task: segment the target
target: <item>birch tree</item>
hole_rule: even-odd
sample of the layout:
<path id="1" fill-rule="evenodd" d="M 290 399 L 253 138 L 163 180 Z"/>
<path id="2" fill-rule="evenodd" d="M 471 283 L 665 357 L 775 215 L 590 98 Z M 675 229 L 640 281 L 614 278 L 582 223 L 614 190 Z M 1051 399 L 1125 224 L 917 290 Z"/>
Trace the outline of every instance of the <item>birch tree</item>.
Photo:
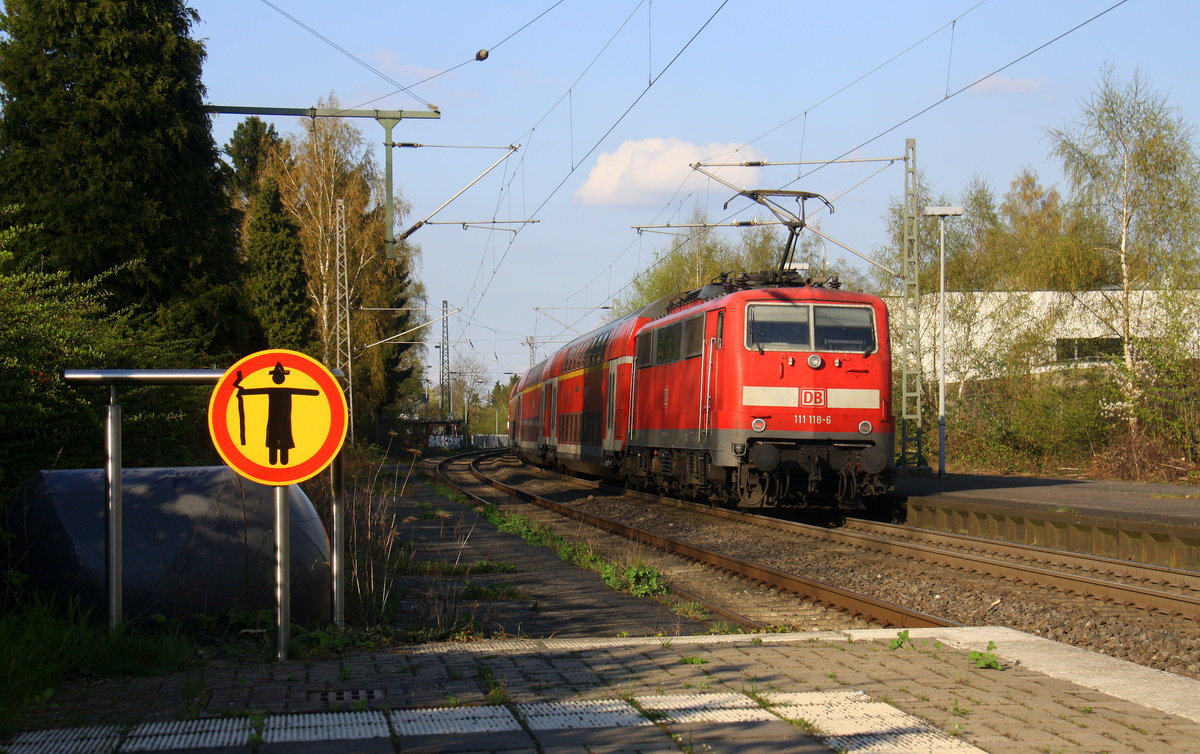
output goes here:
<path id="1" fill-rule="evenodd" d="M 1123 361 L 1127 374 L 1135 373 L 1136 348 L 1135 297 L 1140 291 L 1184 286 L 1195 271 L 1198 212 L 1200 208 L 1200 173 L 1191 128 L 1165 98 L 1153 91 L 1139 71 L 1129 81 L 1119 81 L 1111 65 L 1104 70 L 1098 86 L 1073 125 L 1048 130 L 1052 153 L 1061 160 L 1075 201 L 1095 219 L 1104 236 L 1095 248 L 1113 271 L 1108 283 L 1113 292 L 1111 327 L 1121 343 Z"/>
<path id="2" fill-rule="evenodd" d="M 417 253 L 414 247 L 398 244 L 396 260 L 385 257 L 382 179 L 362 132 L 341 118 L 311 118 L 306 124 L 302 134 L 286 137 L 274 161 L 284 205 L 298 226 L 308 284 L 308 299 L 316 328 L 318 357 L 327 364 L 336 364 L 337 260 L 337 204 L 342 201 L 345 221 L 345 244 L 350 304 L 355 408 L 358 422 L 373 422 L 383 407 L 399 398 L 401 384 L 412 376 L 413 366 L 409 343 L 380 342 L 413 326 L 412 311 L 404 311 L 421 289 L 410 277 Z M 397 221 L 407 213 L 408 205 L 398 198 L 396 204 Z M 318 107 L 337 108 L 336 99 L 319 102 Z M 396 340 L 415 342 L 417 332 Z"/>

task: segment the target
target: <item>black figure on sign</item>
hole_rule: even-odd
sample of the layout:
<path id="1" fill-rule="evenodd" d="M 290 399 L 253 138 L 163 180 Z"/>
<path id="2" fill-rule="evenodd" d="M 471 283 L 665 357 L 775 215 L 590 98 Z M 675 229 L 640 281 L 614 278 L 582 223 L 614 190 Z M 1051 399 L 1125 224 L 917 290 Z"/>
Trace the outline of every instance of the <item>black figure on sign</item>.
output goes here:
<path id="1" fill-rule="evenodd" d="M 233 384 L 237 390 L 237 395 L 240 429 L 240 444 L 245 446 L 245 419 L 243 397 L 250 395 L 268 395 L 268 414 L 266 428 L 266 446 L 269 451 L 269 464 L 288 465 L 289 450 L 295 446 L 292 431 L 292 397 L 296 395 L 321 395 L 319 390 L 282 387 L 275 387 L 246 389 L 241 387 L 242 373 L 239 371 Z M 292 372 L 283 368 L 281 362 L 277 362 L 271 373 L 272 381 L 277 385 L 282 385 L 286 376 Z"/>

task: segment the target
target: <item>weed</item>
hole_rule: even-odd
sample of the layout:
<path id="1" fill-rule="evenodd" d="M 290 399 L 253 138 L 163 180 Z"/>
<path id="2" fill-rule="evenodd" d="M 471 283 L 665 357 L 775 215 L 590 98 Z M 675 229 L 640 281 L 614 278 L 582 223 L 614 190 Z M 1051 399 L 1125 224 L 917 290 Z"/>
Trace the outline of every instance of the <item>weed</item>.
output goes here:
<path id="1" fill-rule="evenodd" d="M 972 714 L 972 710 L 968 708 L 960 706 L 959 702 L 956 699 L 953 703 L 951 711 L 955 716 L 966 717 Z"/>
<path id="2" fill-rule="evenodd" d="M 493 688 L 486 694 L 485 699 L 489 704 L 496 705 L 503 705 L 508 704 L 510 700 L 505 687 L 502 683 Z"/>
<path id="3" fill-rule="evenodd" d="M 247 742 L 248 746 L 256 747 L 260 746 L 265 742 L 263 735 L 265 728 L 267 713 L 262 711 L 248 711 L 243 714 L 252 728 L 252 731 Z"/>
<path id="4" fill-rule="evenodd" d="M 666 722 L 670 720 L 670 716 L 668 712 L 664 710 L 644 709 L 640 710 L 642 716 L 651 722 L 656 723 Z"/>
<path id="5" fill-rule="evenodd" d="M 717 620 L 710 623 L 709 633 L 719 635 L 746 633 L 746 629 L 742 626 L 723 620 Z"/>
<path id="6" fill-rule="evenodd" d="M 478 670 L 478 676 L 481 683 L 486 690 L 485 699 L 489 704 L 500 705 L 508 704 L 510 700 L 505 686 L 502 681 L 495 678 L 493 670 L 486 666 L 480 666 Z"/>
<path id="7" fill-rule="evenodd" d="M 705 622 L 709 619 L 710 615 L 701 602 L 697 601 L 677 601 L 672 607 L 673 611 L 678 615 L 687 619 L 699 622 Z"/>
<path id="8" fill-rule="evenodd" d="M 654 596 L 666 594 L 669 590 L 662 579 L 661 573 L 640 561 L 636 562 L 626 570 L 626 577 L 629 583 L 629 591 L 635 596 Z"/>
<path id="9" fill-rule="evenodd" d="M 416 502 L 416 506 L 420 512 L 419 518 L 425 520 L 452 518 L 452 514 L 442 509 L 437 509 L 430 503 L 426 501 Z"/>
<path id="10" fill-rule="evenodd" d="M 979 669 L 989 669 L 1004 670 L 1004 665 L 994 653 L 997 647 L 994 641 L 989 641 L 986 650 L 982 652 L 978 651 L 970 651 L 968 657 Z"/>
<path id="11" fill-rule="evenodd" d="M 751 640 L 751 644 L 756 645 L 761 645 L 764 643 L 762 637 L 753 637 Z"/>
<path id="12" fill-rule="evenodd" d="M 183 683 L 180 688 L 181 699 L 185 702 L 184 711 L 187 718 L 194 718 L 204 709 L 208 695 L 208 688 L 201 677 L 198 676 Z"/>
<path id="13" fill-rule="evenodd" d="M 813 736 L 822 736 L 826 734 L 818 725 L 804 718 L 793 718 L 783 717 L 784 721 L 792 726 Z"/>
<path id="14" fill-rule="evenodd" d="M 684 655 L 679 661 L 679 664 L 686 664 L 695 665 L 706 664 L 710 661 L 697 656 L 688 656 Z"/>
<path id="15" fill-rule="evenodd" d="M 895 650 L 906 647 L 911 648 L 912 644 L 909 637 L 909 631 L 906 629 L 898 632 L 897 637 L 889 642 L 888 649 L 891 650 Z"/>

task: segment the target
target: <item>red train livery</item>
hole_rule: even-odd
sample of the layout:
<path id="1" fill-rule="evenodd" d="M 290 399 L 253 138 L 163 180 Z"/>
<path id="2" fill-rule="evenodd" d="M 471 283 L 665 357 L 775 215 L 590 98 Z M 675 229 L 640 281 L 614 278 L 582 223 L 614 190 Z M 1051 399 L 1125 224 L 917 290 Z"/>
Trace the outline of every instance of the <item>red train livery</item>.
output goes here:
<path id="1" fill-rule="evenodd" d="M 854 509 L 892 489 L 894 437 L 888 316 L 884 302 L 877 296 L 841 290 L 835 278 L 819 284 L 790 273 L 768 272 L 755 275 L 726 275 L 704 288 L 659 301 L 576 339 L 530 370 L 518 382 L 511 397 L 509 430 L 514 451 L 527 461 L 625 481 L 626 485 L 741 507 L 836 506 Z"/>

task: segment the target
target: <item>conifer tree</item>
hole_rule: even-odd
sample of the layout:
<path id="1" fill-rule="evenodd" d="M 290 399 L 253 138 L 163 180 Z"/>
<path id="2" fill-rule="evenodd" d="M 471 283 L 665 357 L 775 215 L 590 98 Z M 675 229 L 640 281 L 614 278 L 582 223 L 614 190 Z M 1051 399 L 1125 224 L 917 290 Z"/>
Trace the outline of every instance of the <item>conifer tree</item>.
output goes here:
<path id="1" fill-rule="evenodd" d="M 224 149 L 232 165 L 231 186 L 235 203 L 241 207 L 248 203 L 269 163 L 272 155 L 282 142 L 276 128 L 255 116 L 249 116 L 236 127 L 230 141 Z"/>
<path id="2" fill-rule="evenodd" d="M 274 178 L 268 177 L 261 181 L 252 196 L 246 239 L 245 284 L 246 299 L 263 332 L 263 339 L 258 348 L 276 348 L 312 352 L 315 344 L 315 330 L 308 304 L 308 278 L 305 273 L 301 247 L 296 226 L 283 208 L 278 183 Z"/>
<path id="3" fill-rule="evenodd" d="M 66 271 L 74 281 L 85 281 L 115 268 L 106 281 L 109 307 L 152 313 L 177 336 L 193 340 L 202 352 L 237 351 L 245 330 L 244 307 L 239 317 L 235 227 L 202 99 L 201 69 L 204 47 L 188 35 L 198 16 L 179 0 L 6 0 L 0 23 L 0 202 L 20 205 L 14 222 L 38 226 L 14 247 L 14 262 L 21 270 Z"/>

